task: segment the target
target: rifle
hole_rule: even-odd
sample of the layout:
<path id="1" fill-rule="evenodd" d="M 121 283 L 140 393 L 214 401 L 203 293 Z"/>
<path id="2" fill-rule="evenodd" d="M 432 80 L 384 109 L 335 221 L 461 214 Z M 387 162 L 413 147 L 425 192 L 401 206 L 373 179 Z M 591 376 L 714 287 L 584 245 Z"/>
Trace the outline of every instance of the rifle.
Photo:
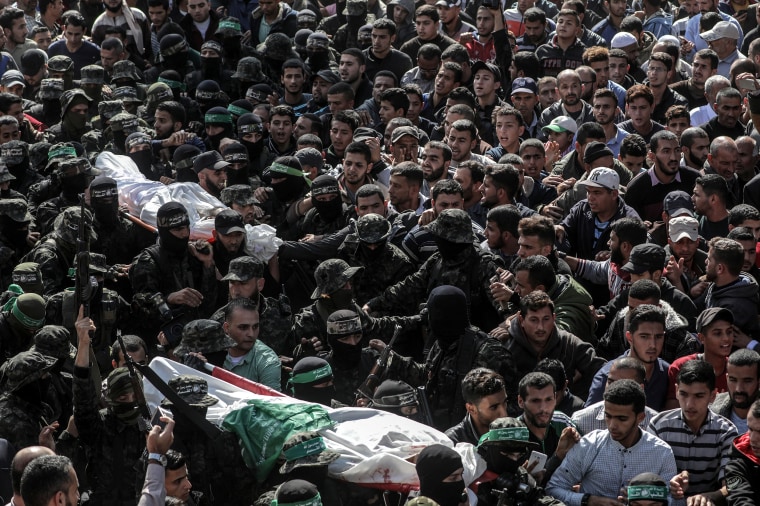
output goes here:
<path id="1" fill-rule="evenodd" d="M 140 410 L 140 415 L 137 420 L 139 430 L 147 432 L 152 429 L 151 416 L 144 393 L 142 379 L 138 376 L 133 359 L 128 353 L 120 332 L 117 332 L 117 339 L 124 357 L 126 365 L 129 371 L 130 381 L 132 385 L 135 398 Z"/>
<path id="2" fill-rule="evenodd" d="M 401 330 L 401 325 L 396 325 L 391 339 L 378 358 L 367 377 L 357 390 L 357 398 L 364 397 L 371 399 L 375 390 L 381 382 L 380 379 L 386 370 L 392 348 Z"/>
<path id="3" fill-rule="evenodd" d="M 426 387 L 423 385 L 416 388 L 419 413 L 422 419 L 423 423 L 431 427 L 434 427 L 434 424 L 432 414 L 428 400 L 427 395 Z"/>

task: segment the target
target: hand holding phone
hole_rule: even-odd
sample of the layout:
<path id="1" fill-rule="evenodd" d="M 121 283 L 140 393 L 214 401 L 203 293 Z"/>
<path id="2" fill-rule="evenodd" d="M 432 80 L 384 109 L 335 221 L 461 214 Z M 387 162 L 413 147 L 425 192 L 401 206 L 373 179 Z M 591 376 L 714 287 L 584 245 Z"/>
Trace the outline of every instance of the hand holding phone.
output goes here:
<path id="1" fill-rule="evenodd" d="M 535 476 L 536 475 L 544 470 L 547 459 L 547 455 L 540 452 L 533 450 L 529 458 L 527 468 L 530 473 Z"/>

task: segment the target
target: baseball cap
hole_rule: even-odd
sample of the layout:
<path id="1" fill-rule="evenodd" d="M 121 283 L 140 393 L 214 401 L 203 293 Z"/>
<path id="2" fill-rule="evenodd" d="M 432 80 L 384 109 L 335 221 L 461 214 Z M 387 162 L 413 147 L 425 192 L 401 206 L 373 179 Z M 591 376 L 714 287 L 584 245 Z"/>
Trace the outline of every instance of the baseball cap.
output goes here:
<path id="1" fill-rule="evenodd" d="M 484 69 L 492 73 L 496 82 L 501 82 L 501 73 L 498 67 L 494 64 L 478 60 L 473 64 L 471 68 L 471 72 L 473 76 L 480 70 Z"/>
<path id="2" fill-rule="evenodd" d="M 10 87 L 15 85 L 20 84 L 25 87 L 26 85 L 23 75 L 20 71 L 16 70 L 7 70 L 2 76 L 0 80 L 0 84 L 5 87 Z"/>
<path id="3" fill-rule="evenodd" d="M 674 217 L 685 215 L 692 217 L 694 217 L 694 211 L 693 202 L 689 194 L 678 189 L 667 194 L 663 202 L 663 209 L 669 216 Z"/>
<path id="4" fill-rule="evenodd" d="M 340 82 L 340 76 L 337 72 L 328 69 L 324 69 L 317 72 L 316 76 L 331 84 L 335 84 Z"/>
<path id="5" fill-rule="evenodd" d="M 695 218 L 690 216 L 680 216 L 672 219 L 668 223 L 668 232 L 670 240 L 677 243 L 682 238 L 687 237 L 693 241 L 697 241 L 699 236 L 698 230 L 699 224 Z"/>
<path id="6" fill-rule="evenodd" d="M 198 173 L 205 169 L 217 170 L 227 168 L 231 163 L 226 162 L 220 153 L 214 150 L 205 152 L 195 157 L 193 161 L 193 170 Z"/>
<path id="7" fill-rule="evenodd" d="M 637 274 L 641 274 L 648 271 L 661 270 L 664 268 L 666 256 L 664 248 L 656 244 L 649 243 L 645 243 L 634 246 L 631 251 L 628 262 L 621 267 L 623 271 Z"/>
<path id="8" fill-rule="evenodd" d="M 720 21 L 711 29 L 701 34 L 702 39 L 706 41 L 714 41 L 723 38 L 738 40 L 740 36 L 738 28 L 730 22 L 726 21 Z"/>
<path id="9" fill-rule="evenodd" d="M 559 116 L 554 118 L 550 123 L 542 128 L 543 132 L 549 130 L 555 132 L 572 132 L 574 135 L 578 129 L 577 123 L 571 118 L 567 116 Z"/>
<path id="10" fill-rule="evenodd" d="M 611 49 L 618 48 L 624 48 L 633 44 L 638 44 L 638 41 L 634 35 L 628 32 L 618 32 L 612 39 L 610 45 Z"/>
<path id="11" fill-rule="evenodd" d="M 527 93 L 538 94 L 538 91 L 536 83 L 533 78 L 527 77 L 521 77 L 516 79 L 512 83 L 512 87 L 511 94 L 520 93 Z"/>
<path id="12" fill-rule="evenodd" d="M 23 75 L 35 76 L 47 62 L 48 58 L 46 53 L 40 49 L 34 48 L 24 51 L 20 59 L 20 69 Z"/>
<path id="13" fill-rule="evenodd" d="M 462 0 L 438 0 L 435 4 L 435 6 L 449 7 L 454 7 L 461 6 L 461 4 Z"/>
<path id="14" fill-rule="evenodd" d="M 698 332 L 700 332 L 715 321 L 726 321 L 732 324 L 734 323 L 734 316 L 730 309 L 719 307 L 712 307 L 701 312 L 696 321 L 696 328 Z"/>
<path id="15" fill-rule="evenodd" d="M 418 140 L 420 139 L 420 135 L 418 129 L 412 126 L 401 126 L 393 130 L 391 141 L 392 143 L 396 143 L 398 141 L 404 136 L 409 135 L 413 137 Z"/>
<path id="16" fill-rule="evenodd" d="M 578 182 L 578 184 L 589 187 L 605 188 L 611 190 L 617 190 L 619 187 L 619 176 L 613 169 L 601 167 L 592 170 L 587 179 Z"/>
<path id="17" fill-rule="evenodd" d="M 613 152 L 607 147 L 606 143 L 595 141 L 588 143 L 585 149 L 583 159 L 584 163 L 589 164 L 603 157 L 608 156 L 614 156 Z"/>
<path id="18" fill-rule="evenodd" d="M 219 234 L 226 235 L 236 232 L 240 232 L 245 233 L 245 227 L 242 215 L 237 211 L 230 209 L 224 209 L 215 216 L 215 229 Z"/>

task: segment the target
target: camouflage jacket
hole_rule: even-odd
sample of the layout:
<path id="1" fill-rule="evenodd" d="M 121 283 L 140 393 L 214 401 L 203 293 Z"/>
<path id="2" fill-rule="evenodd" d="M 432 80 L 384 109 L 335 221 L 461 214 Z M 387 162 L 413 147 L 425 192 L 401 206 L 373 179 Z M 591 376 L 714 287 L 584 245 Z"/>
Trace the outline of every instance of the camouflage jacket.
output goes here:
<path id="1" fill-rule="evenodd" d="M 125 425 L 108 409 L 98 410 L 100 392 L 96 391 L 90 376 L 90 369 L 76 367 L 74 371 L 73 396 L 74 402 L 74 418 L 79 434 L 79 438 L 86 449 L 88 460 L 88 480 L 93 488 L 89 504 L 93 506 L 135 506 L 141 489 L 144 475 L 137 470 L 139 460 L 145 450 L 145 434 L 140 431 L 136 425 Z"/>
<path id="2" fill-rule="evenodd" d="M 54 221 L 61 212 L 68 207 L 80 205 L 79 203 L 70 201 L 61 195 L 43 202 L 37 207 L 36 214 L 36 227 L 42 236 L 46 235 L 53 231 L 54 227 Z"/>
<path id="3" fill-rule="evenodd" d="M 9 312 L 0 312 L 0 365 L 20 352 L 29 350 L 33 343 L 32 337 L 28 336 L 19 335 L 17 331 L 10 325 L 8 320 Z"/>
<path id="4" fill-rule="evenodd" d="M 290 356 L 295 345 L 291 331 L 293 323 L 293 316 L 287 296 L 281 295 L 279 299 L 269 298 L 259 294 L 258 302 L 260 325 L 259 338 L 278 355 Z M 210 319 L 223 323 L 227 305 L 214 312 Z"/>
<path id="5" fill-rule="evenodd" d="M 0 396 L 0 438 L 5 439 L 18 449 L 39 444 L 39 434 L 43 426 L 54 421 L 52 408 L 45 403 L 35 404 L 30 403 L 11 393 L 5 393 Z"/>
<path id="6" fill-rule="evenodd" d="M 492 329 L 501 321 L 498 315 L 499 303 L 493 300 L 490 290 L 490 278 L 496 274 L 496 269 L 500 264 L 500 260 L 492 254 L 474 245 L 452 260 L 444 260 L 438 251 L 434 254 L 414 273 L 403 280 L 388 288 L 379 296 L 367 302 L 373 311 L 388 311 L 394 314 L 408 314 L 410 309 L 414 310 L 425 300 L 432 289 L 442 285 L 450 285 L 460 288 L 467 296 L 471 322 L 479 328 Z"/>
<path id="7" fill-rule="evenodd" d="M 126 218 L 119 216 L 115 223 L 103 223 L 95 219 L 94 224 L 94 229 L 97 234 L 97 241 L 93 241 L 91 245 L 91 252 L 100 253 L 106 256 L 108 266 L 119 264 L 129 265 L 141 251 L 155 243 L 155 235 L 139 226 Z"/>
<path id="8" fill-rule="evenodd" d="M 67 252 L 55 237 L 49 237 L 36 245 L 34 249 L 27 254 L 22 260 L 22 262 L 35 262 L 39 264 L 40 269 L 44 283 L 44 290 L 43 295 L 49 296 L 65 289 L 69 285 L 68 270 L 74 266 L 75 251 Z"/>

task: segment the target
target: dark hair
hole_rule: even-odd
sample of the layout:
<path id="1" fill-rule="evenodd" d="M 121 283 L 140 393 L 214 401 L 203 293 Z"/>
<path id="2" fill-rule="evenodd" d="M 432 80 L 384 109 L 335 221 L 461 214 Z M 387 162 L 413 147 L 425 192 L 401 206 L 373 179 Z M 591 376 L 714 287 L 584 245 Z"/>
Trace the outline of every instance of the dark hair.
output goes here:
<path id="1" fill-rule="evenodd" d="M 519 179 L 519 172 L 512 164 L 500 164 L 498 165 L 491 165 L 486 168 L 485 176 L 490 176 L 493 183 L 498 189 L 503 189 L 506 193 L 509 200 L 512 201 L 519 190 L 520 186 Z"/>
<path id="2" fill-rule="evenodd" d="M 366 59 L 364 55 L 361 50 L 355 47 L 350 47 L 341 52 L 341 56 L 346 55 L 354 57 L 359 61 L 359 65 L 366 65 Z"/>
<path id="3" fill-rule="evenodd" d="M 358 189 L 356 193 L 356 197 L 357 203 L 359 198 L 368 198 L 374 196 L 378 196 L 382 202 L 386 199 L 380 187 L 375 184 L 365 184 Z"/>
<path id="4" fill-rule="evenodd" d="M 67 493 L 72 481 L 69 473 L 72 468 L 72 463 L 70 459 L 64 456 L 54 455 L 43 455 L 34 459 L 28 464 L 23 473 L 20 484 L 21 495 L 26 505 L 31 506 L 46 506 L 53 497 L 59 492 Z"/>
<path id="5" fill-rule="evenodd" d="M 685 130 L 681 135 L 680 140 L 681 146 L 689 148 L 693 145 L 694 141 L 699 138 L 709 138 L 707 132 L 703 129 L 699 127 L 690 127 Z"/>
<path id="6" fill-rule="evenodd" d="M 641 84 L 635 84 L 629 88 L 626 92 L 626 98 L 625 102 L 627 106 L 629 104 L 634 100 L 640 98 L 644 98 L 650 105 L 654 105 L 654 97 L 653 93 L 649 87 L 645 85 Z"/>
<path id="7" fill-rule="evenodd" d="M 341 122 L 346 124 L 350 126 L 352 132 L 356 130 L 359 126 L 360 122 L 356 112 L 352 109 L 340 111 L 333 115 L 331 122 L 331 128 L 333 122 Z"/>
<path id="8" fill-rule="evenodd" d="M 292 107 L 284 104 L 280 104 L 271 108 L 270 115 L 270 120 L 275 116 L 286 116 L 290 118 L 293 123 L 298 119 Z"/>
<path id="9" fill-rule="evenodd" d="M 225 318 L 225 321 L 229 322 L 232 316 L 236 309 L 240 309 L 246 311 L 254 311 L 258 312 L 258 307 L 257 303 L 248 298 L 237 298 L 230 301 L 225 308 L 224 314 Z M 292 157 L 280 157 L 283 158 L 294 158 Z M 287 165 L 291 165 L 286 163 L 285 163 Z"/>
<path id="10" fill-rule="evenodd" d="M 31 29 L 29 33 L 32 39 L 39 33 L 48 32 L 50 32 L 50 30 L 47 26 L 43 25 L 38 25 Z"/>
<path id="11" fill-rule="evenodd" d="M 473 107 L 465 104 L 454 104 L 448 108 L 447 113 L 457 114 L 465 117 L 463 119 L 470 121 L 474 123 L 476 119 L 476 114 Z"/>
<path id="12" fill-rule="evenodd" d="M 496 108 L 492 114 L 494 118 L 501 116 L 511 116 L 515 117 L 518 122 L 518 126 L 525 126 L 525 122 L 522 113 L 514 107 L 510 105 L 506 105 Z"/>
<path id="13" fill-rule="evenodd" d="M 716 103 L 720 103 L 721 99 L 727 98 L 730 99 L 737 99 L 742 100 L 741 93 L 737 89 L 729 86 L 718 91 L 716 98 Z"/>
<path id="14" fill-rule="evenodd" d="M 623 58 L 627 60 L 627 55 L 625 51 L 619 48 L 614 48 L 609 50 L 609 55 L 610 57 Z"/>
<path id="15" fill-rule="evenodd" d="M 367 144 L 363 142 L 358 141 L 354 141 L 349 144 L 346 148 L 344 152 L 344 158 L 347 153 L 360 154 L 364 156 L 366 160 L 368 165 L 372 165 L 371 164 L 372 155 L 371 150 Z"/>
<path id="16" fill-rule="evenodd" d="M 617 97 L 611 89 L 607 88 L 600 88 L 595 91 L 592 100 L 592 102 L 598 98 L 605 98 L 610 99 L 615 101 L 616 107 L 618 102 Z"/>
<path id="17" fill-rule="evenodd" d="M 444 70 L 448 70 L 454 73 L 454 81 L 461 84 L 463 77 L 463 71 L 461 65 L 455 62 L 450 61 L 445 63 L 444 63 L 442 67 Z"/>
<path id="18" fill-rule="evenodd" d="M 752 205 L 746 204 L 738 204 L 729 211 L 729 225 L 736 227 L 739 226 L 748 220 L 760 220 L 760 211 Z M 4 94 L 0 94 L 1 98 Z"/>
<path id="19" fill-rule="evenodd" d="M 629 217 L 625 217 L 618 220 L 612 225 L 612 229 L 616 234 L 620 242 L 627 242 L 634 246 L 645 243 L 647 240 L 647 230 L 646 226 L 642 220 L 638 218 Z"/>
<path id="20" fill-rule="evenodd" d="M 483 164 L 475 160 L 468 160 L 463 162 L 458 165 L 457 169 L 465 169 L 469 171 L 472 182 L 477 182 L 482 183 L 485 175 L 485 168 Z"/>
<path id="21" fill-rule="evenodd" d="M 397 29 L 395 23 L 391 19 L 382 17 L 375 20 L 372 25 L 372 29 L 383 30 L 387 30 L 390 36 L 397 34 Z"/>
<path id="22" fill-rule="evenodd" d="M 681 105 L 671 105 L 667 110 L 665 114 L 665 124 L 667 125 L 671 121 L 675 119 L 682 118 L 690 120 L 690 115 L 688 107 Z"/>
<path id="23" fill-rule="evenodd" d="M 147 346 L 143 339 L 136 335 L 124 335 L 122 338 L 127 352 L 136 352 L 141 349 L 145 351 L 147 358 L 148 351 Z M 122 353 L 120 344 L 117 340 L 110 348 L 110 358 L 117 363 L 118 363 Z"/>
<path id="24" fill-rule="evenodd" d="M 545 373 L 539 372 L 531 372 L 527 374 L 520 380 L 518 388 L 520 397 L 526 399 L 528 395 L 528 388 L 533 388 L 541 390 L 551 385 L 556 393 L 557 386 L 552 377 Z"/>
<path id="25" fill-rule="evenodd" d="M 493 208 L 488 211 L 486 220 L 495 223 L 499 230 L 503 232 L 508 232 L 514 237 L 518 237 L 518 225 L 521 219 L 521 215 L 518 209 L 512 205 L 501 205 Z"/>
<path id="26" fill-rule="evenodd" d="M 571 9 L 566 9 L 562 8 L 556 16 L 558 20 L 562 16 L 572 17 L 575 21 L 577 25 L 581 25 L 580 16 L 578 11 Z"/>
<path id="27" fill-rule="evenodd" d="M 515 67 L 518 72 L 522 71 L 526 77 L 530 77 L 536 80 L 544 76 L 544 69 L 543 65 L 534 52 L 530 51 L 519 51 L 514 55 L 513 59 Z"/>
<path id="28" fill-rule="evenodd" d="M 104 40 L 101 44 L 101 49 L 104 49 L 108 51 L 112 51 L 116 50 L 117 54 L 121 54 L 124 50 L 124 45 L 120 39 L 111 37 Z"/>
<path id="29" fill-rule="evenodd" d="M 715 51 L 709 48 L 705 48 L 696 52 L 694 58 L 698 58 L 702 59 L 709 60 L 711 69 L 717 68 L 719 63 L 719 57 Z"/>
<path id="30" fill-rule="evenodd" d="M 682 364 L 676 379 L 676 383 L 690 385 L 697 383 L 705 383 L 710 391 L 714 390 L 716 385 L 716 376 L 712 365 L 705 361 L 700 359 L 687 360 Z"/>
<path id="31" fill-rule="evenodd" d="M 752 416 L 753 418 L 757 418 L 760 419 L 760 398 L 756 400 L 755 400 L 750 407 L 749 412 L 748 414 Z M 760 40 L 760 39 L 756 39 L 756 40 Z"/>
<path id="32" fill-rule="evenodd" d="M 536 7 L 531 7 L 524 12 L 523 17 L 523 22 L 539 22 L 543 24 L 547 23 L 546 15 L 543 10 Z"/>
<path id="33" fill-rule="evenodd" d="M 465 63 L 469 63 L 470 57 L 467 49 L 462 45 L 457 43 L 449 46 L 442 52 L 441 57 L 442 60 L 451 60 L 457 63 L 461 64 Z"/>
<path id="34" fill-rule="evenodd" d="M 20 9 L 13 7 L 9 6 L 4 8 L 0 12 L 0 26 L 7 29 L 11 30 L 16 19 L 24 19 L 24 12 Z M 42 13 L 42 2 L 40 2 L 40 9 Z"/>
<path id="35" fill-rule="evenodd" d="M 722 21 L 721 16 L 717 12 L 711 11 L 701 15 L 699 23 L 700 32 L 707 31 L 713 28 L 717 23 Z"/>
<path id="36" fill-rule="evenodd" d="M 186 460 L 185 456 L 181 453 L 175 450 L 169 449 L 165 455 L 167 460 L 166 469 L 174 471 L 180 469 L 186 465 Z"/>
<path id="37" fill-rule="evenodd" d="M 390 172 L 390 175 L 403 177 L 410 183 L 422 186 L 424 177 L 423 176 L 423 172 L 421 168 L 417 163 L 411 161 L 407 161 L 394 165 Z"/>
<path id="38" fill-rule="evenodd" d="M 595 122 L 586 122 L 579 126 L 576 136 L 576 140 L 579 144 L 584 145 L 591 139 L 594 140 L 606 140 L 606 135 L 602 126 Z"/>
<path id="39" fill-rule="evenodd" d="M 554 268 L 547 257 L 540 255 L 535 255 L 520 260 L 515 268 L 514 272 L 524 271 L 528 271 L 528 281 L 532 287 L 537 287 L 541 285 L 548 291 L 556 284 L 556 274 Z"/>
<path id="40" fill-rule="evenodd" d="M 553 246 L 556 238 L 554 223 L 550 218 L 539 215 L 535 215 L 521 219 L 518 226 L 519 236 L 536 236 L 539 242 L 542 246 L 551 245 Z"/>
<path id="41" fill-rule="evenodd" d="M 415 20 L 421 16 L 425 16 L 430 18 L 436 23 L 440 22 L 440 17 L 435 6 L 427 5 L 423 5 L 416 9 L 415 14 Z"/>
<path id="42" fill-rule="evenodd" d="M 127 37 L 127 33 L 126 29 L 122 26 L 118 25 L 106 25 L 105 30 L 105 35 L 118 35 L 125 38 Z"/>
<path id="43" fill-rule="evenodd" d="M 355 93 L 352 87 L 348 83 L 344 82 L 341 82 L 331 85 L 327 92 L 327 95 L 343 95 L 343 98 L 346 99 L 354 100 L 355 96 Z"/>
<path id="44" fill-rule="evenodd" d="M 387 77 L 393 79 L 393 83 L 394 83 L 393 87 L 398 89 L 398 77 L 392 72 L 388 70 L 380 70 L 375 74 L 375 78 L 380 77 Z"/>
<path id="45" fill-rule="evenodd" d="M 407 95 L 414 95 L 418 96 L 420 100 L 424 99 L 422 90 L 419 85 L 413 83 L 409 83 L 402 86 L 402 89 L 405 91 Z"/>
<path id="46" fill-rule="evenodd" d="M 323 125 L 322 121 L 319 116 L 313 113 L 305 113 L 300 116 L 311 121 L 311 132 L 318 135 L 321 133 Z"/>
<path id="47" fill-rule="evenodd" d="M 520 143 L 519 152 L 520 156 L 522 156 L 524 150 L 529 148 L 533 148 L 538 149 L 545 157 L 545 147 L 543 143 L 538 139 L 534 138 L 530 138 Z"/>
<path id="48" fill-rule="evenodd" d="M 555 307 L 554 303 L 545 291 L 537 290 L 521 298 L 520 303 L 520 315 L 524 317 L 527 315 L 528 311 L 536 311 L 548 307 L 552 313 L 554 313 Z"/>
<path id="49" fill-rule="evenodd" d="M 620 32 L 636 32 L 640 34 L 643 30 L 643 22 L 637 16 L 633 15 L 628 15 L 621 21 L 620 28 Z"/>
<path id="50" fill-rule="evenodd" d="M 646 366 L 639 360 L 630 356 L 624 356 L 626 357 L 619 358 L 613 361 L 611 367 L 617 370 L 621 369 L 626 370 L 631 370 L 636 372 L 636 379 L 639 384 L 643 384 L 646 380 Z"/>
<path id="51" fill-rule="evenodd" d="M 739 367 L 746 367 L 757 366 L 756 373 L 760 373 L 760 353 L 746 348 L 741 348 L 729 354 L 728 360 L 728 364 Z"/>
<path id="52" fill-rule="evenodd" d="M 447 100 L 454 102 L 459 102 L 455 105 L 465 105 L 469 107 L 474 111 L 476 104 L 476 98 L 472 92 L 465 87 L 460 86 L 460 87 L 455 88 L 448 94 Z M 454 108 L 452 107 L 448 110 L 450 111 Z"/>
<path id="53" fill-rule="evenodd" d="M 452 153 L 451 149 L 448 145 L 443 142 L 439 141 L 429 141 L 425 147 L 430 148 L 441 150 L 443 154 L 443 161 L 451 161 L 452 157 Z"/>
<path id="54" fill-rule="evenodd" d="M 13 104 L 21 104 L 23 101 L 22 97 L 20 97 L 12 93 L 2 92 L 0 95 L 0 111 L 3 114 L 7 114 Z"/>
<path id="55" fill-rule="evenodd" d="M 632 334 L 634 334 L 642 323 L 661 323 L 664 331 L 666 323 L 667 311 L 661 307 L 648 304 L 643 304 L 631 310 L 627 316 L 628 326 L 628 331 Z"/>
<path id="56" fill-rule="evenodd" d="M 466 119 L 461 119 L 453 122 L 450 126 L 451 130 L 455 130 L 459 132 L 469 132 L 471 139 L 474 140 L 478 139 L 478 131 L 473 121 Z"/>
<path id="57" fill-rule="evenodd" d="M 168 113 L 171 117 L 175 123 L 181 123 L 182 125 L 186 125 L 186 114 L 184 106 L 178 102 L 174 101 L 167 101 L 159 103 L 156 107 L 156 111 L 162 111 Z"/>
<path id="58" fill-rule="evenodd" d="M 630 286 L 628 297 L 638 300 L 655 300 L 659 302 L 661 297 L 661 288 L 657 283 L 649 279 L 639 279 Z"/>
<path id="59" fill-rule="evenodd" d="M 441 59 L 442 53 L 440 47 L 435 44 L 430 43 L 426 43 L 421 46 L 417 53 L 418 58 L 423 58 L 424 60 L 428 60 Z"/>
<path id="60" fill-rule="evenodd" d="M 604 393 L 603 397 L 605 402 L 609 402 L 616 405 L 623 406 L 632 405 L 634 413 L 637 414 L 644 412 L 646 404 L 646 398 L 644 390 L 638 382 L 628 379 L 621 379 L 608 386 Z"/>
<path id="61" fill-rule="evenodd" d="M 297 148 L 308 147 L 313 147 L 319 151 L 322 151 L 324 147 L 321 138 L 315 134 L 311 133 L 309 134 L 305 134 L 298 138 L 297 143 Z M 312 119 L 312 130 L 316 122 Z M 306 117 L 313 114 L 308 113 L 302 116 Z M 321 131 L 321 120 L 319 121 L 320 127 L 320 133 Z"/>
<path id="62" fill-rule="evenodd" d="M 68 11 L 61 16 L 62 24 L 66 26 L 70 25 L 77 27 L 87 28 L 86 22 L 83 16 L 77 11 Z"/>
<path id="63" fill-rule="evenodd" d="M 465 402 L 471 404 L 478 404 L 483 398 L 500 392 L 505 390 L 505 382 L 503 377 L 498 373 L 483 367 L 478 367 L 468 372 L 462 380 L 462 396 Z"/>
<path id="64" fill-rule="evenodd" d="M 390 103 L 394 110 L 402 109 L 406 116 L 410 103 L 406 91 L 400 88 L 390 88 L 383 92 L 380 97 L 380 101 L 386 101 Z"/>
<path id="65" fill-rule="evenodd" d="M 463 191 L 462 186 L 458 182 L 453 179 L 444 179 L 437 182 L 433 187 L 431 191 L 431 199 L 436 200 L 441 194 L 452 195 L 458 195 L 463 198 Z"/>
<path id="66" fill-rule="evenodd" d="M 716 262 L 724 264 L 731 275 L 736 276 L 740 274 L 743 264 L 744 252 L 742 246 L 734 240 L 718 237 L 713 237 L 708 244 Z"/>
<path id="67" fill-rule="evenodd" d="M 147 1 L 148 7 L 162 7 L 166 10 L 168 11 L 170 7 L 170 5 L 169 0 L 149 0 Z"/>
<path id="68" fill-rule="evenodd" d="M 657 61 L 661 63 L 666 66 L 666 71 L 672 70 L 673 65 L 673 61 L 670 55 L 664 52 L 656 52 L 651 54 L 650 59 L 650 65 L 652 61 Z"/>
<path id="69" fill-rule="evenodd" d="M 695 185 L 700 185 L 705 194 L 709 197 L 715 195 L 719 198 L 724 205 L 727 203 L 729 194 L 727 184 L 724 178 L 717 174 L 708 174 L 698 177 L 695 182 Z"/>
<path id="70" fill-rule="evenodd" d="M 732 229 L 727 236 L 727 239 L 731 239 L 737 241 L 752 241 L 753 243 L 757 243 L 755 237 L 751 229 L 744 227 L 739 226 Z"/>
<path id="71" fill-rule="evenodd" d="M 625 137 L 621 143 L 620 153 L 620 157 L 629 156 L 627 155 L 643 157 L 647 155 L 647 145 L 645 140 L 638 134 L 630 134 Z"/>
<path id="72" fill-rule="evenodd" d="M 533 371 L 547 374 L 552 377 L 553 380 L 558 389 L 564 388 L 568 381 L 567 375 L 563 363 L 559 360 L 551 358 L 544 358 L 536 364 Z"/>
<path id="73" fill-rule="evenodd" d="M 302 75 L 306 76 L 306 71 L 304 63 L 299 59 L 291 58 L 287 60 L 282 64 L 282 69 L 284 70 L 288 68 L 297 68 L 302 71 Z"/>

